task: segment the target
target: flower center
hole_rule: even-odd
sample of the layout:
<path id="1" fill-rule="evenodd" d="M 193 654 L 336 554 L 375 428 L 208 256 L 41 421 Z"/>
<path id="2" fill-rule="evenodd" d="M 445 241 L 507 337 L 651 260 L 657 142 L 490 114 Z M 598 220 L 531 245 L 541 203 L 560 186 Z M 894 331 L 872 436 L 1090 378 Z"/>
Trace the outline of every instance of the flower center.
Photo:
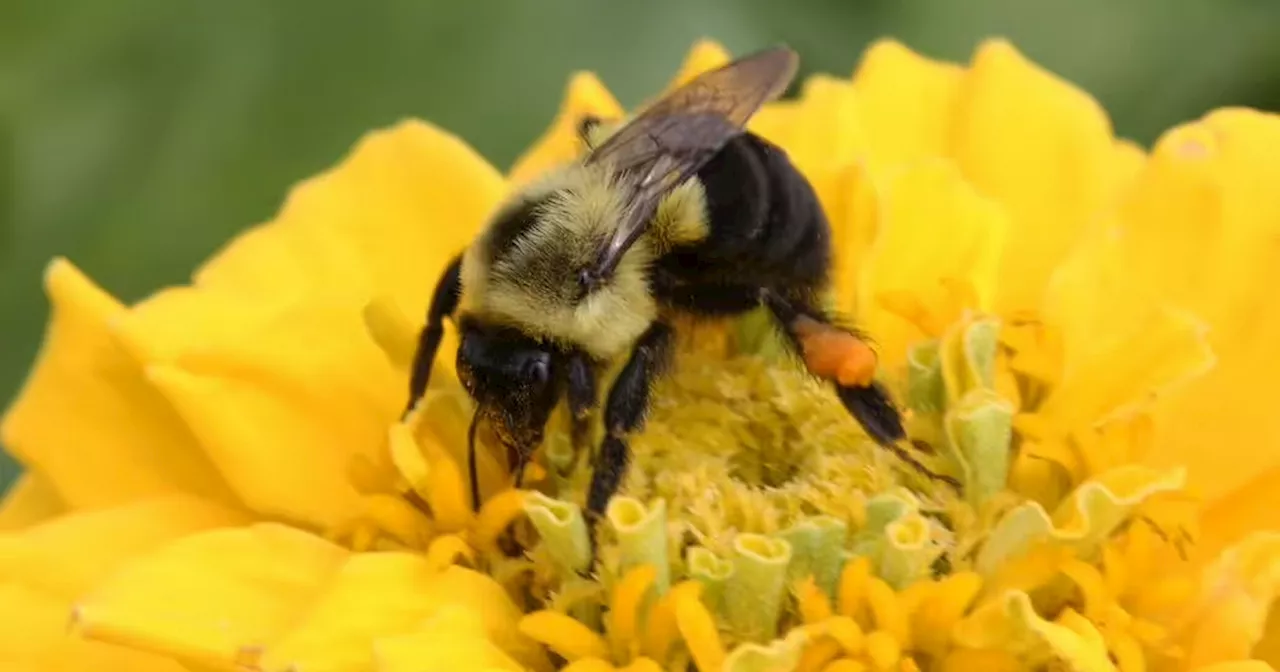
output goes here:
<path id="1" fill-rule="evenodd" d="M 1026 466 L 1046 464 L 1047 435 L 1037 414 L 1060 374 L 1061 354 L 1037 323 L 967 315 L 912 347 L 904 370 L 887 372 L 906 411 L 915 460 L 964 484 L 959 493 L 870 441 L 827 386 L 806 375 L 750 317 L 727 332 L 696 332 L 683 339 L 670 373 L 655 385 L 647 423 L 629 438 L 631 457 L 621 488 L 595 526 L 597 544 L 593 555 L 584 503 L 592 474 L 592 459 L 576 453 L 565 412 L 553 415 L 541 453 L 524 475 L 525 492 L 512 491 L 501 453 L 482 435 L 479 460 L 485 505 L 472 513 L 466 482 L 465 432 L 472 409 L 464 392 L 452 380 L 439 384 L 408 424 L 392 427 L 387 463 L 353 471 L 353 482 L 376 494 L 390 481 L 400 496 L 373 494 L 365 517 L 405 545 L 422 547 L 435 563 L 465 562 L 494 576 L 526 612 L 520 629 L 568 662 L 591 661 L 643 669 L 818 669 L 838 663 L 877 669 L 929 667 L 940 662 L 998 668 L 1106 661 L 1107 650 L 1063 648 L 1082 640 L 1123 651 L 1141 630 L 1154 646 L 1157 639 L 1108 592 L 1111 567 L 1098 565 L 1111 543 L 1153 498 L 1181 488 L 1181 473 L 1156 473 L 1129 465 L 1084 482 L 1075 471 L 1058 491 Z M 598 420 L 579 450 L 593 452 L 603 436 Z M 387 349 L 397 341 L 391 328 L 371 331 Z M 1127 433 L 1093 439 L 1102 442 L 1131 441 Z"/>

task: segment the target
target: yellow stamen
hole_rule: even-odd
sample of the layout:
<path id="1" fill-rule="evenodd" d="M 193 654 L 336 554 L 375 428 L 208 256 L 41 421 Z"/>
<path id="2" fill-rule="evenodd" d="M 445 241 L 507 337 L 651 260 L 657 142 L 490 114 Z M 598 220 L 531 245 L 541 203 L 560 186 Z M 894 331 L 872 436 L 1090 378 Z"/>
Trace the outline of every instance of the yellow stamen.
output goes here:
<path id="1" fill-rule="evenodd" d="M 614 672 L 616 668 L 608 662 L 600 658 L 594 657 L 578 659 L 564 667 L 561 672 Z"/>
<path id="2" fill-rule="evenodd" d="M 356 454 L 349 459 L 346 466 L 346 479 L 358 493 L 369 494 L 394 491 L 395 484 L 394 475 L 388 466 L 380 466 L 367 455 Z"/>
<path id="3" fill-rule="evenodd" d="M 1115 633 L 1110 643 L 1110 650 L 1116 660 L 1120 672 L 1146 672 L 1146 662 L 1141 645 L 1131 636 L 1125 633 Z"/>
<path id="4" fill-rule="evenodd" d="M 936 584 L 936 589 L 930 593 L 912 613 L 911 628 L 915 644 L 922 650 L 933 655 L 940 655 L 950 643 L 950 634 L 956 623 L 960 621 L 982 586 L 982 579 L 977 573 L 969 571 L 950 575 Z"/>
<path id="5" fill-rule="evenodd" d="M 915 612 L 924 601 L 938 589 L 938 584 L 931 580 L 919 580 L 904 588 L 897 596 L 897 601 L 902 611 L 909 615 Z M 916 515 L 914 519 L 920 519 L 922 516 Z"/>
<path id="6" fill-rule="evenodd" d="M 832 608 L 826 595 L 818 588 L 812 574 L 799 582 L 796 589 L 798 608 L 802 621 L 806 624 L 816 624 L 832 616 Z"/>
<path id="7" fill-rule="evenodd" d="M 651 611 L 643 636 L 643 650 L 647 656 L 661 662 L 666 660 L 667 656 L 679 633 L 676 615 L 676 603 L 687 595 L 700 596 L 702 587 L 699 582 L 691 580 L 678 584 L 662 597 Z"/>
<path id="8" fill-rule="evenodd" d="M 917 294 L 901 291 L 886 291 L 878 294 L 875 298 L 880 307 L 900 317 L 916 326 L 925 337 L 936 338 L 942 334 L 946 326 L 941 319 L 930 310 Z"/>
<path id="9" fill-rule="evenodd" d="M 865 672 L 867 666 L 862 662 L 849 659 L 834 660 L 823 668 L 823 672 Z"/>
<path id="10" fill-rule="evenodd" d="M 640 611 L 644 600 L 656 578 L 656 571 L 651 565 L 645 564 L 634 568 L 628 572 L 614 589 L 610 610 L 611 627 L 609 633 L 615 657 L 620 660 L 634 657 L 639 649 L 639 641 L 636 636 L 641 615 Z"/>
<path id="11" fill-rule="evenodd" d="M 374 527 L 366 522 L 361 522 L 355 526 L 352 533 L 351 546 L 352 550 L 358 553 L 364 552 L 372 549 L 377 537 L 377 532 Z"/>
<path id="12" fill-rule="evenodd" d="M 530 638 L 543 644 L 556 653 L 571 662 L 586 658 L 607 659 L 609 655 L 608 646 L 601 636 L 578 621 L 564 614 L 545 610 L 532 613 L 522 618 L 518 626 L 521 633 Z"/>
<path id="13" fill-rule="evenodd" d="M 1079 560 L 1072 559 L 1064 562 L 1059 570 L 1075 583 L 1081 592 L 1083 598 L 1084 616 L 1090 620 L 1097 622 L 1101 621 L 1105 615 L 1110 602 L 1102 574 L 1093 566 Z"/>
<path id="14" fill-rule="evenodd" d="M 431 521 L 420 511 L 400 497 L 383 494 L 365 495 L 362 500 L 363 517 L 384 533 L 389 534 L 402 544 L 411 548 L 424 548 L 432 536 Z"/>
<path id="15" fill-rule="evenodd" d="M 866 592 L 871 572 L 870 560 L 864 556 L 852 560 L 847 563 L 841 574 L 839 585 L 838 609 L 840 614 L 859 619 L 859 607 Z"/>
<path id="16" fill-rule="evenodd" d="M 675 601 L 676 624 L 699 670 L 710 672 L 721 670 L 726 656 L 714 619 L 699 599 L 698 594 L 690 592 L 681 594 Z"/>
<path id="17" fill-rule="evenodd" d="M 602 600 L 605 591 L 603 586 L 596 582 L 583 579 L 574 579 L 562 584 L 555 595 L 547 605 L 548 610 L 569 614 L 580 606 L 592 606 Z"/>
<path id="18" fill-rule="evenodd" d="M 867 585 L 866 597 L 871 610 L 875 624 L 879 630 L 885 632 L 895 639 L 902 646 L 909 645 L 909 630 L 907 616 L 898 602 L 897 596 L 889 585 L 877 577 L 871 577 Z"/>
<path id="19" fill-rule="evenodd" d="M 447 452 L 433 437 L 424 437 L 422 443 L 429 467 L 426 481 L 427 485 L 425 496 L 432 509 L 437 527 L 444 532 L 459 532 L 468 528 L 474 519 L 467 494 L 466 480 L 454 460 Z"/>
<path id="20" fill-rule="evenodd" d="M 852 618 L 845 616 L 835 616 L 826 621 L 824 625 L 826 635 L 830 637 L 838 644 L 844 655 L 851 656 L 861 654 L 867 642 L 862 629 Z"/>
<path id="21" fill-rule="evenodd" d="M 891 634 L 882 630 L 878 630 L 866 635 L 866 655 L 877 669 L 886 670 L 891 668 L 898 663 L 902 653 L 901 643 Z"/>
<path id="22" fill-rule="evenodd" d="M 840 644 L 833 638 L 824 635 L 811 642 L 801 655 L 797 668 L 797 672 L 818 672 L 824 669 L 827 664 L 841 655 L 842 651 Z"/>
<path id="23" fill-rule="evenodd" d="M 978 669 L 984 672 L 1020 672 L 1025 668 L 1010 652 L 995 650 L 984 650 L 959 648 L 951 650 L 943 661 L 941 667 L 942 672 L 970 672 Z"/>
<path id="24" fill-rule="evenodd" d="M 1118 597 L 1125 595 L 1129 580 L 1129 568 L 1125 560 L 1123 551 L 1116 544 L 1108 544 L 1102 548 L 1102 566 L 1104 570 L 1103 577 L 1108 594 Z"/>
<path id="25" fill-rule="evenodd" d="M 417 342 L 417 330 L 404 313 L 390 296 L 378 295 L 366 304 L 363 311 L 363 319 L 369 334 L 396 368 L 407 371 L 411 366 Z"/>
<path id="26" fill-rule="evenodd" d="M 456 535 L 444 535 L 433 540 L 427 550 L 426 559 L 429 566 L 438 571 L 442 570 L 451 565 L 456 564 L 459 558 L 463 558 L 469 563 L 473 563 L 475 559 L 473 550 L 462 538 Z"/>
<path id="27" fill-rule="evenodd" d="M 525 492 L 521 490 L 508 489 L 490 498 L 483 504 L 472 529 L 470 538 L 477 549 L 486 552 L 496 549 L 497 539 L 512 522 L 524 512 Z"/>
<path id="28" fill-rule="evenodd" d="M 407 424 L 395 423 L 388 429 L 388 453 L 396 471 L 409 487 L 420 496 L 428 498 L 430 494 L 430 467 L 413 435 L 412 429 Z"/>
<path id="29" fill-rule="evenodd" d="M 633 660 L 631 664 L 624 668 L 622 668 L 623 672 L 663 672 L 662 667 L 656 662 L 651 659 L 644 657 Z"/>

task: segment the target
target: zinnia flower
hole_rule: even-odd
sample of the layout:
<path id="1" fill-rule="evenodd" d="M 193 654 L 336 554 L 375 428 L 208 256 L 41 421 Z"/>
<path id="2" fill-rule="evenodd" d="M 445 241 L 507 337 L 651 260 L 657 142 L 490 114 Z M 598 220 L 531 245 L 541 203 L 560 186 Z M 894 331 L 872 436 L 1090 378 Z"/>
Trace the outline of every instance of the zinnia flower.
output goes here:
<path id="1" fill-rule="evenodd" d="M 1280 422 L 1265 391 L 1280 375 L 1280 313 L 1270 295 L 1280 278 L 1280 117 L 1226 108 L 1166 133 L 1150 153 L 1114 137 L 1104 112 L 1085 94 L 1029 63 L 1007 42 L 986 42 L 967 67 L 930 61 L 891 41 L 873 45 L 852 77 L 811 76 L 797 98 L 768 105 L 750 127 L 786 149 L 817 189 L 837 236 L 836 300 L 876 338 L 886 381 L 907 411 L 912 447 L 894 455 L 870 444 L 828 391 L 794 369 L 755 315 L 722 329 L 689 330 L 672 376 L 662 382 L 623 489 L 606 513 L 598 573 L 584 579 L 586 533 L 580 505 L 586 477 L 559 418 L 517 492 L 501 455 L 481 436 L 481 510 L 471 511 L 464 447 L 470 402 L 452 375 L 452 340 L 446 342 L 428 398 L 402 423 L 408 361 L 435 277 L 509 190 L 580 151 L 575 129 L 583 114 L 619 119 L 625 111 L 590 73 L 574 75 L 554 124 L 505 176 L 448 133 L 416 120 L 368 135 L 337 168 L 298 185 L 274 220 L 246 232 L 197 271 L 192 282 L 125 307 L 62 259 L 49 264 L 45 284 L 54 309 L 43 350 L 21 395 L 3 419 L 3 441 L 27 470 L 0 508 L 0 658 L 6 669 L 127 670 L 719 669 L 744 670 L 1268 670 L 1280 657 L 1271 609 L 1280 585 Z M 695 45 L 672 85 L 728 60 L 715 43 Z M 959 491 L 921 471 L 950 475 Z"/>

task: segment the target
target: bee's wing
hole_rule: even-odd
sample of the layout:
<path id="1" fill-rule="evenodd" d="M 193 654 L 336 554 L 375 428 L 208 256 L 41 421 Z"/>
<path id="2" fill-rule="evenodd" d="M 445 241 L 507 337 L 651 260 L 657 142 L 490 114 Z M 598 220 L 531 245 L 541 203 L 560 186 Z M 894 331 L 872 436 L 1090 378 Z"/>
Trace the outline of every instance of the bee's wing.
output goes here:
<path id="1" fill-rule="evenodd" d="M 587 162 L 607 165 L 620 176 L 619 182 L 629 206 L 616 231 L 604 244 L 593 265 L 583 271 L 583 284 L 588 290 L 609 277 L 624 254 L 643 232 L 663 198 L 672 190 L 690 178 L 730 140 L 741 132 L 747 121 L 763 104 L 781 94 L 796 74 L 797 54 L 785 47 L 777 47 L 752 54 L 699 76 L 655 102 L 614 134 L 587 157 Z"/>

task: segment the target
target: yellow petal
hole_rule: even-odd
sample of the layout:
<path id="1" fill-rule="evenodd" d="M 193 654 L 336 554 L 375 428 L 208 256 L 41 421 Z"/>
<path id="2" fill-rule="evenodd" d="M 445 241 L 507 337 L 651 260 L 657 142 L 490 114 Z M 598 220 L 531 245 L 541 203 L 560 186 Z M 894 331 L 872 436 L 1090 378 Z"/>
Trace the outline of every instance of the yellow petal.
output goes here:
<path id="1" fill-rule="evenodd" d="M 1111 173 L 1112 190 L 1113 194 L 1120 194 L 1130 187 L 1140 174 L 1147 162 L 1147 153 L 1142 147 L 1131 141 L 1125 140 L 1117 140 L 1112 151 Z"/>
<path id="2" fill-rule="evenodd" d="M 860 116 L 866 130 L 872 158 L 877 165 L 884 166 L 947 154 L 956 98 L 964 71 L 956 65 L 926 59 L 895 40 L 879 40 L 867 49 L 854 76 L 854 85 L 860 101 Z"/>
<path id="3" fill-rule="evenodd" d="M 1105 227 L 1087 238 L 1057 270 L 1048 288 L 1043 310 L 1045 322 L 1062 334 L 1065 368 L 1063 378 L 1041 410 L 1066 428 L 1081 428 L 1085 422 L 1096 424 L 1139 411 L 1161 395 L 1171 393 L 1180 385 L 1204 375 L 1216 361 L 1207 339 L 1206 325 L 1193 315 L 1161 301 L 1135 273 L 1121 246 L 1121 234 Z"/>
<path id="4" fill-rule="evenodd" d="M 185 491 L 227 503 L 236 501 L 215 468 L 201 451 L 200 445 L 165 398 L 147 381 L 137 361 L 122 347 L 113 332 L 113 324 L 124 317 L 127 310 L 65 260 L 56 259 L 46 268 L 45 287 L 53 307 L 45 342 L 31 374 L 12 407 L 0 421 L 0 438 L 21 462 L 44 475 L 67 506 L 74 508 L 107 506 L 144 496 Z"/>
<path id="5" fill-rule="evenodd" d="M 1185 476 L 1182 470 L 1157 471 L 1138 465 L 1127 465 L 1102 474 L 1081 485 L 1059 505 L 1052 517 L 1036 502 L 1025 503 L 1006 512 L 994 527 L 975 560 L 975 568 L 986 578 L 1006 570 L 1008 564 L 1044 541 L 1063 549 L 1071 549 L 1085 557 L 1096 552 L 1100 543 L 1106 539 L 1145 502 L 1163 493 L 1175 492 L 1184 486 Z"/>
<path id="6" fill-rule="evenodd" d="M 20 529 L 51 518 L 65 511 L 65 505 L 48 479 L 37 472 L 26 470 L 17 480 L 12 483 L 0 502 L 0 531 Z"/>
<path id="7" fill-rule="evenodd" d="M 664 661 L 679 632 L 677 617 L 677 605 L 688 597 L 699 600 L 703 589 L 702 584 L 694 580 L 688 580 L 675 585 L 663 596 L 658 601 L 650 612 L 643 634 L 644 650 L 647 656 L 659 661 Z"/>
<path id="8" fill-rule="evenodd" d="M 983 670 L 987 672 L 1016 672 L 1025 669 L 1010 653 L 998 650 L 979 650 L 956 648 L 949 652 L 943 662 L 941 669 L 945 672 L 968 672 L 974 670 Z"/>
<path id="9" fill-rule="evenodd" d="M 460 385 L 455 385 L 428 392 L 421 405 L 421 413 L 411 414 L 408 423 L 413 429 L 417 447 L 434 451 L 440 449 L 452 459 L 453 463 L 460 466 L 468 464 L 468 430 L 475 404 Z M 511 481 L 507 472 L 505 451 L 499 450 L 498 441 L 490 439 L 490 433 L 482 429 L 478 434 L 476 444 L 476 456 L 478 479 L 481 489 L 482 499 L 486 499 L 510 487 Z M 469 509 L 471 500 L 469 477 L 464 477 L 461 483 L 464 506 Z M 432 460 L 438 459 L 440 452 L 432 453 Z"/>
<path id="10" fill-rule="evenodd" d="M 982 578 L 974 572 L 960 572 L 944 578 L 938 586 L 912 614 L 911 631 L 920 649 L 937 656 L 946 650 L 954 625 L 959 622 L 976 596 L 982 584 Z"/>
<path id="11" fill-rule="evenodd" d="M 649 593 L 656 577 L 656 571 L 653 566 L 645 564 L 629 570 L 614 589 L 610 607 L 611 627 L 608 632 L 615 655 L 622 659 L 629 659 L 639 651 L 640 643 L 637 637 L 639 624 L 643 622 L 641 607 Z"/>
<path id="12" fill-rule="evenodd" d="M 72 599 L 88 590 L 134 556 L 148 552 L 170 541 L 195 532 L 245 523 L 244 515 L 184 494 L 159 498 L 144 500 L 116 507 L 61 516 L 15 533 L 0 535 L 0 577 L 21 580 L 50 594 Z"/>
<path id="13" fill-rule="evenodd" d="M 462 139 L 426 122 L 411 119 L 366 134 L 337 165 L 296 185 L 274 219 L 238 238 L 198 269 L 194 283 L 199 289 L 228 294 L 249 305 L 282 306 L 298 300 L 336 300 L 338 296 L 360 296 L 359 311 L 375 296 L 389 296 L 417 323 L 424 318 L 433 288 L 448 260 L 471 242 L 507 189 L 501 174 Z M 218 326 L 216 318 L 205 318 L 199 328 L 235 332 L 236 324 Z M 182 325 L 169 325 L 168 332 L 182 342 Z M 327 293 L 311 299 L 308 295 L 317 288 Z M 163 345 L 168 339 L 154 339 L 151 346 Z"/>
<path id="14" fill-rule="evenodd" d="M 732 55 L 717 41 L 703 38 L 695 42 L 686 55 L 682 64 L 676 75 L 668 85 L 667 90 L 672 90 L 686 83 L 699 75 L 720 67 L 726 64 L 732 59 Z"/>
<path id="15" fill-rule="evenodd" d="M 951 314 L 954 294 L 948 285 L 963 284 L 970 286 L 979 305 L 960 307 L 987 309 L 994 294 L 996 274 L 1008 224 L 1001 208 L 972 190 L 949 162 L 933 161 L 910 167 L 892 178 L 885 189 L 876 238 L 861 267 L 859 306 L 865 307 L 862 319 L 868 332 L 874 334 L 887 367 L 904 362 L 909 344 L 925 335 L 921 327 L 945 325 L 958 315 Z M 921 302 L 921 320 L 913 321 L 906 318 L 895 297 L 911 297 Z"/>
<path id="16" fill-rule="evenodd" d="M 246 503 L 262 514 L 324 527 L 335 526 L 359 506 L 358 493 L 346 479 L 345 468 L 354 454 L 370 457 L 383 439 L 385 425 L 378 427 L 374 421 L 386 419 L 366 413 L 367 423 L 360 421 L 360 406 L 330 413 L 339 403 L 309 406 L 301 383 L 287 384 L 286 371 L 266 369 L 235 377 L 234 370 L 201 375 L 176 367 L 155 364 L 147 370 L 152 380 L 173 400 Z M 354 393 L 349 387 L 337 392 L 342 383 L 331 380 L 324 385 L 334 385 L 331 397 Z M 363 373 L 348 369 L 348 379 Z M 327 320 L 314 320 L 316 326 L 327 324 Z"/>
<path id="17" fill-rule="evenodd" d="M 1134 276 L 1148 279 L 1155 290 L 1205 319 L 1209 326 L 1208 337 L 1219 359 L 1213 371 L 1182 394 L 1161 401 L 1156 417 L 1157 450 L 1150 458 L 1158 464 L 1187 464 L 1193 487 L 1210 502 L 1244 487 L 1257 493 L 1257 479 L 1280 468 L 1280 451 L 1258 449 L 1280 443 L 1280 424 L 1260 386 L 1280 375 L 1274 344 L 1280 336 L 1280 312 L 1269 289 L 1279 280 L 1280 250 L 1274 243 L 1280 232 L 1280 206 L 1274 197 L 1274 186 L 1280 178 L 1280 116 L 1245 110 L 1220 110 L 1194 124 L 1173 129 L 1161 139 L 1121 210 L 1130 241 L 1127 251 Z"/>
<path id="18" fill-rule="evenodd" d="M 1008 41 L 992 40 L 979 47 L 959 93 L 953 152 L 964 173 L 978 190 L 1003 202 L 1012 218 L 1009 242 L 1002 260 L 1000 293 L 997 304 L 1001 312 L 1036 306 L 1053 266 L 1075 239 L 1080 229 L 1102 204 L 1108 193 L 1113 142 L 1109 121 L 1094 99 L 1028 61 Z"/>
<path id="19" fill-rule="evenodd" d="M 608 645 L 602 637 L 578 621 L 565 614 L 545 610 L 530 614 L 521 619 L 519 626 L 520 632 L 529 638 L 544 644 L 552 651 L 571 662 L 583 658 L 606 658 L 610 655 Z"/>
<path id="20" fill-rule="evenodd" d="M 368 135 L 338 167 L 297 187 L 274 222 L 240 239 L 198 271 L 195 286 L 165 291 L 131 311 L 119 326 L 126 341 L 197 432 L 215 462 L 244 501 L 263 512 L 320 525 L 332 525 L 356 503 L 344 473 L 354 455 L 372 456 L 383 445 L 386 425 L 399 415 L 405 401 L 408 373 L 393 366 L 366 329 L 360 315 L 375 297 L 392 297 L 404 314 L 422 316 L 440 271 L 477 231 L 505 188 L 499 175 L 459 139 L 417 121 Z M 439 360 L 447 371 L 453 358 L 448 339 Z"/>
<path id="21" fill-rule="evenodd" d="M 1276 513 L 1280 508 L 1280 466 L 1255 475 L 1248 484 L 1212 501 L 1205 509 L 1201 521 L 1201 536 L 1196 550 L 1205 557 L 1214 557 L 1218 551 L 1228 544 L 1246 537 L 1249 533 L 1259 531 L 1280 531 L 1280 520 Z M 1222 444 L 1214 443 L 1215 449 Z"/>
<path id="22" fill-rule="evenodd" d="M 514 629 L 518 611 L 498 586 L 485 576 L 456 566 L 437 572 L 424 557 L 409 553 L 370 553 L 351 556 L 327 582 L 325 590 L 287 634 L 268 647 L 257 665 L 266 672 L 299 669 L 373 669 L 374 643 L 383 638 L 405 635 L 420 629 L 440 627 L 440 620 L 457 620 L 451 611 L 462 610 L 475 619 L 472 636 L 489 641 L 501 653 L 503 645 L 515 645 L 510 653 L 533 664 L 541 660 L 532 642 L 521 638 Z"/>
<path id="23" fill-rule="evenodd" d="M 1266 662 L 1258 660 L 1242 660 L 1229 662 L 1217 663 L 1203 667 L 1195 668 L 1197 672 L 1274 672 L 1274 667 Z"/>
<path id="24" fill-rule="evenodd" d="M 983 605 L 956 627 L 954 638 L 958 645 L 972 649 L 998 649 L 1015 654 L 1027 664 L 1037 666 L 1055 660 L 1063 662 L 1071 669 L 1083 672 L 1112 672 L 1116 669 L 1110 661 L 1101 635 L 1094 630 L 1087 629 L 1083 633 L 1059 623 L 1046 621 L 1036 613 L 1026 592 L 1011 591 Z"/>
<path id="25" fill-rule="evenodd" d="M 227 666 L 256 659 L 265 647 L 284 634 L 303 614 L 349 554 L 343 549 L 301 531 L 274 524 L 261 524 L 250 527 L 219 530 L 186 537 L 137 559 L 111 575 L 78 603 L 75 625 L 86 637 L 172 656 L 191 663 Z"/>
<path id="26" fill-rule="evenodd" d="M 524 663 L 510 655 L 491 639 L 486 625 L 475 610 L 453 605 L 437 608 L 434 614 L 422 622 L 417 631 L 405 634 L 380 636 L 374 643 L 375 669 L 381 672 L 418 672 L 422 670 L 479 670 L 521 672 L 530 669 L 542 671 L 549 670 L 550 666 L 544 658 Z M 321 669 L 339 669 L 328 664 Z"/>
<path id="27" fill-rule="evenodd" d="M 68 632 L 67 625 L 72 613 L 72 600 L 138 554 L 145 553 L 171 539 L 201 530 L 239 522 L 239 515 L 189 496 L 174 495 L 91 512 L 74 513 L 46 521 L 17 533 L 0 535 L 0 605 L 0 658 L 6 670 L 29 664 L 33 670 L 132 670 L 177 672 L 183 668 L 168 658 L 107 643 L 88 641 Z"/>
<path id="28" fill-rule="evenodd" d="M 514 185 L 524 184 L 544 173 L 551 168 L 569 161 L 580 155 L 584 149 L 578 132 L 581 121 L 586 117 L 597 117 L 603 120 L 616 120 L 623 117 L 624 110 L 604 85 L 594 74 L 587 72 L 576 72 L 570 79 L 559 112 L 549 128 L 513 165 L 508 174 L 510 182 Z"/>
<path id="29" fill-rule="evenodd" d="M 859 315 L 875 309 L 874 305 L 865 307 L 859 302 L 865 299 L 859 292 L 859 279 L 869 251 L 878 237 L 880 211 L 882 207 L 872 171 L 865 163 L 857 162 L 835 169 L 834 175 L 820 177 L 818 183 L 820 198 L 831 222 L 834 266 L 832 275 L 838 309 L 852 315 Z"/>
<path id="30" fill-rule="evenodd" d="M 187 669 L 175 661 L 158 655 L 100 642 L 87 641 L 66 632 L 69 606 L 65 600 L 17 583 L 0 581 L 0 628 L 0 663 L 6 671 L 19 672 L 183 672 Z"/>
<path id="31" fill-rule="evenodd" d="M 1187 648 L 1189 669 L 1218 662 L 1248 658 L 1256 644 L 1262 639 L 1270 610 L 1280 594 L 1280 533 L 1255 533 L 1242 542 L 1226 550 L 1216 562 L 1206 568 L 1202 580 L 1202 592 L 1197 601 L 1189 630 L 1181 639 Z"/>
<path id="32" fill-rule="evenodd" d="M 715 621 L 700 600 L 695 590 L 677 596 L 675 603 L 675 611 L 677 626 L 699 670 L 722 670 L 726 656 Z"/>
<path id="33" fill-rule="evenodd" d="M 783 147 L 791 160 L 806 176 L 815 181 L 820 196 L 825 195 L 823 172 L 844 166 L 857 159 L 867 144 L 866 134 L 859 122 L 859 102 L 852 84 L 846 80 L 826 75 L 813 75 L 804 81 L 793 122 L 796 126 Z"/>
<path id="34" fill-rule="evenodd" d="M 747 127 L 750 131 L 775 144 L 785 149 L 791 145 L 793 139 L 799 136 L 803 131 L 799 126 L 798 121 L 803 110 L 800 102 L 789 99 L 771 102 L 763 106 L 748 122 Z"/>
<path id="35" fill-rule="evenodd" d="M 485 502 L 477 516 L 470 536 L 475 546 L 482 551 L 490 551 L 495 548 L 497 540 L 511 523 L 524 512 L 526 492 L 520 490 L 508 489 L 490 498 Z"/>

